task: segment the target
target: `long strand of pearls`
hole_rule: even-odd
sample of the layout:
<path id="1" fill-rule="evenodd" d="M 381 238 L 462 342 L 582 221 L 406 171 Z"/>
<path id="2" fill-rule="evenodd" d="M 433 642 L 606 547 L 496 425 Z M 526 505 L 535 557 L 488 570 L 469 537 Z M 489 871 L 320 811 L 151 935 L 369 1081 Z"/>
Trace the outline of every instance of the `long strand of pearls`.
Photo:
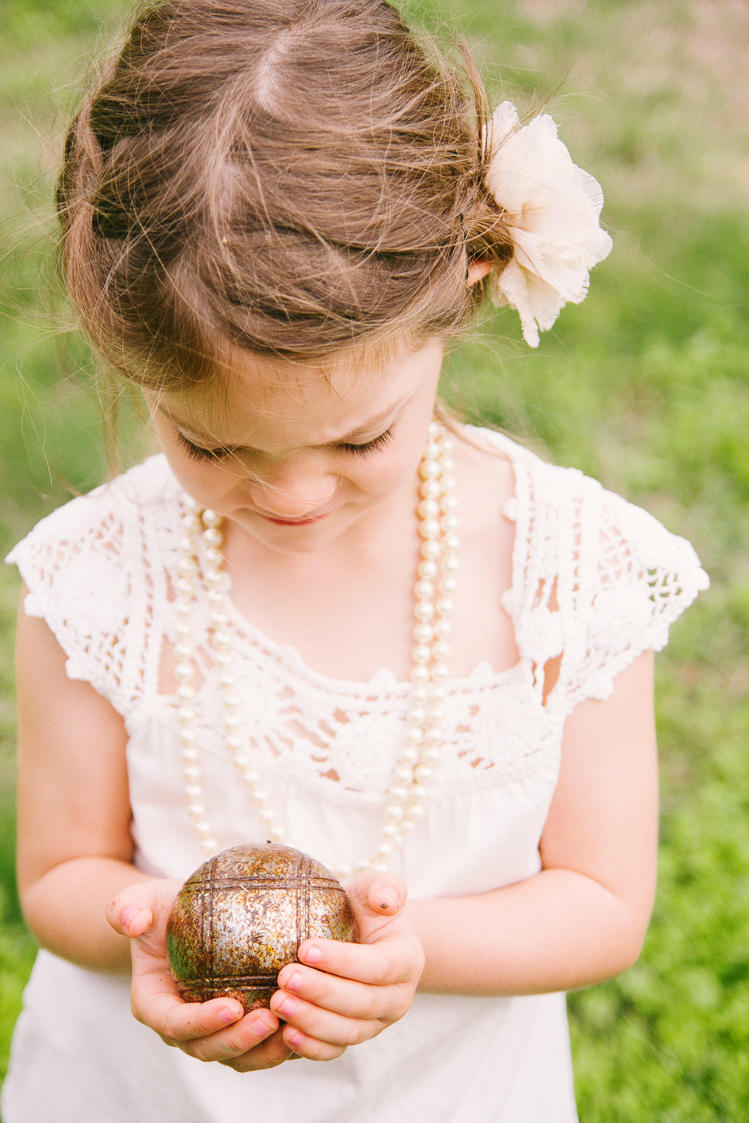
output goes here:
<path id="1" fill-rule="evenodd" d="M 175 674 L 180 683 L 177 693 L 180 704 L 178 714 L 187 806 L 202 847 L 209 856 L 220 848 L 206 816 L 202 779 L 196 742 L 194 702 L 195 690 L 191 683 L 195 673 L 194 650 L 188 640 L 192 635 L 189 619 L 193 609 L 195 588 L 194 577 L 200 571 L 198 542 L 200 534 L 204 545 L 202 574 L 210 607 L 211 645 L 213 658 L 219 670 L 219 685 L 222 693 L 224 743 L 258 809 L 258 816 L 265 826 L 267 837 L 283 842 L 284 832 L 268 802 L 267 792 L 263 790 L 259 774 L 252 769 L 244 738 L 239 731 L 241 723 L 237 712 L 240 700 L 236 693 L 237 679 L 234 673 L 230 651 L 231 635 L 228 629 L 229 619 L 226 612 L 222 555 L 220 549 L 223 539 L 220 528 L 221 518 L 211 511 L 201 509 L 189 498 L 189 509 L 183 520 L 184 537 L 181 542 L 180 576 L 177 585 L 178 642 L 175 647 L 177 662 Z"/>
<path id="2" fill-rule="evenodd" d="M 453 591 L 456 586 L 458 536 L 451 439 L 439 422 L 432 422 L 419 470 L 419 533 L 422 541 L 414 591 L 415 643 L 412 652 L 411 691 L 404 744 L 395 767 L 379 841 L 372 857 L 337 866 L 336 873 L 342 879 L 369 869 L 386 870 L 390 859 L 423 816 L 428 782 L 432 777 L 444 737 L 444 703 Z M 238 714 L 237 679 L 233 669 L 222 554 L 221 517 L 189 500 L 184 517 L 176 601 L 177 618 L 175 654 L 181 751 L 188 811 L 204 852 L 211 855 L 220 848 L 206 814 L 195 723 L 195 657 L 191 620 L 198 581 L 201 575 L 210 607 L 211 649 L 218 671 L 223 704 L 224 743 L 252 799 L 269 838 L 283 842 L 285 833 L 254 768 Z"/>
<path id="3" fill-rule="evenodd" d="M 195 672 L 191 620 L 198 570 L 196 538 L 201 524 L 194 501 L 188 499 L 188 509 L 182 519 L 183 536 L 180 543 L 181 555 L 176 591 L 177 639 L 174 650 L 176 659 L 175 676 L 179 684 L 177 689 L 179 734 L 187 808 L 202 847 L 207 854 L 213 854 L 219 846 L 206 816 L 206 810 L 202 801 L 204 797 L 195 723 L 196 716 L 194 706 L 196 691 L 193 683 Z"/>
<path id="4" fill-rule="evenodd" d="M 422 542 L 414 592 L 415 600 L 411 680 L 412 684 L 404 744 L 395 768 L 379 842 L 371 859 L 359 859 L 353 866 L 341 865 L 335 870 L 340 879 L 370 869 L 386 870 L 392 856 L 425 813 L 424 803 L 443 739 L 444 704 L 450 629 L 451 595 L 456 585 L 458 539 L 455 531 L 458 525 L 451 456 L 452 441 L 439 423 L 432 421 L 426 446 L 419 468 L 420 484 L 417 511 Z"/>

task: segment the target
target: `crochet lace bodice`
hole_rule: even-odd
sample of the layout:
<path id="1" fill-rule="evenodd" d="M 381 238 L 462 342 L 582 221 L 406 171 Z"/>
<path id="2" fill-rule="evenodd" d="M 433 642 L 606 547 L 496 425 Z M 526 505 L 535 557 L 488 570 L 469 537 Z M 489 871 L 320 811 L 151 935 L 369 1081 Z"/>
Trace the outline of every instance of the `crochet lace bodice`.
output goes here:
<path id="1" fill-rule="evenodd" d="M 652 516 L 610 493 L 578 471 L 551 466 L 507 438 L 484 432 L 512 462 L 517 490 L 503 512 L 516 523 L 512 584 L 502 601 L 514 627 L 520 662 L 501 674 L 480 663 L 468 678 L 448 682 L 446 741 L 431 789 L 433 807 L 448 808 L 483 791 L 538 788 L 549 796 L 555 783 L 563 720 L 580 700 L 608 698 L 616 675 L 644 649 L 663 647 L 670 623 L 708 583 L 690 544 L 665 530 Z M 146 804 L 167 801 L 182 826 L 189 827 L 180 788 L 174 697 L 158 693 L 163 640 L 175 638 L 174 594 L 181 536 L 182 492 L 163 457 L 155 457 L 86 496 L 74 500 L 42 521 L 9 557 L 18 564 L 29 587 L 25 612 L 45 618 L 68 656 L 68 675 L 89 681 L 124 717 L 131 740 L 131 781 L 137 837 L 140 772 L 149 768 L 157 728 L 164 756 L 158 781 L 150 779 Z M 313 672 L 293 649 L 276 645 L 233 611 L 233 632 L 244 723 L 256 762 L 268 780 L 277 806 L 293 801 L 350 812 L 381 814 L 401 740 L 409 688 L 384 669 L 366 683 L 334 680 Z M 217 820 L 227 845 L 239 839 L 240 823 L 256 826 L 251 805 L 232 773 L 222 745 L 220 696 L 208 646 L 208 604 L 201 600 L 195 609 L 196 640 L 202 672 L 198 729 Z M 550 692 L 543 673 L 550 659 L 559 663 L 558 679 Z M 320 857 L 334 860 L 334 828 Z"/>

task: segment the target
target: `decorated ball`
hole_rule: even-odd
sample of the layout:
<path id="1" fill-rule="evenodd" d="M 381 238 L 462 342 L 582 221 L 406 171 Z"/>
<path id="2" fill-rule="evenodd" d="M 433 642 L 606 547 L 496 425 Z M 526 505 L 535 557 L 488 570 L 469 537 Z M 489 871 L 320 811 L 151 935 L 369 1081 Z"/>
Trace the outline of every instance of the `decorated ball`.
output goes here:
<path id="1" fill-rule="evenodd" d="M 356 943 L 356 928 L 351 906 L 342 886 L 325 866 L 296 849 L 272 843 L 265 845 L 244 845 L 225 850 L 200 866 L 184 884 L 174 903 L 167 926 L 166 943 L 170 966 L 184 1001 L 201 1002 L 224 995 L 239 999 L 246 1011 L 267 1005 L 278 986 L 277 975 L 286 964 L 296 961 L 300 944 L 312 936 Z"/>

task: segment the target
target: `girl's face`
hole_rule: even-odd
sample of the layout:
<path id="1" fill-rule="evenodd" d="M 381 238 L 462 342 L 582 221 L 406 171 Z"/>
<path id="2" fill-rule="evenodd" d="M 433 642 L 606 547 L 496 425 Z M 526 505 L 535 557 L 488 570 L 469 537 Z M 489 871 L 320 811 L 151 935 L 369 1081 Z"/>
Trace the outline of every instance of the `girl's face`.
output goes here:
<path id="1" fill-rule="evenodd" d="M 415 477 L 432 417 L 443 352 L 442 342 L 434 339 L 418 350 L 400 349 L 386 359 L 371 361 L 341 356 L 322 372 L 318 366 L 287 363 L 237 350 L 227 377 L 193 391 L 147 396 L 160 443 L 177 479 L 199 504 L 233 521 L 271 549 L 295 553 L 316 550 L 390 502 L 413 501 Z"/>

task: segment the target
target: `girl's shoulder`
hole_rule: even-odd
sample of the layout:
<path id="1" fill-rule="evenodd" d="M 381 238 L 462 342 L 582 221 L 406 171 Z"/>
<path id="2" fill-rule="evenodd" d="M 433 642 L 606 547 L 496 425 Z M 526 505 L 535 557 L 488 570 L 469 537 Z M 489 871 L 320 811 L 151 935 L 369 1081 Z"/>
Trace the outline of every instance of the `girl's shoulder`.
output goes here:
<path id="1" fill-rule="evenodd" d="M 77 497 L 42 519 L 5 559 L 17 566 L 29 591 L 23 604 L 26 614 L 44 619 L 68 655 L 68 677 L 89 681 L 123 713 L 143 685 L 143 667 L 132 664 L 144 660 L 158 612 L 168 602 L 168 574 L 178 554 L 182 490 L 161 454 L 150 459 L 85 495 Z"/>
<path id="2" fill-rule="evenodd" d="M 551 660 L 562 657 L 557 697 L 564 697 L 565 708 L 588 697 L 603 699 L 611 694 L 614 676 L 645 650 L 661 650 L 668 641 L 669 626 L 710 583 L 690 542 L 666 529 L 652 514 L 612 492 L 577 469 L 551 464 L 503 434 L 481 429 L 481 434 L 510 460 L 515 478 L 515 494 L 504 506 L 504 515 L 516 524 L 512 584 L 502 602 L 513 622 L 518 649 L 541 669 Z"/>
<path id="3" fill-rule="evenodd" d="M 631 551 L 643 560 L 670 561 L 685 566 L 700 583 L 699 588 L 707 588 L 707 576 L 700 568 L 696 552 L 687 540 L 668 530 L 649 512 L 606 488 L 597 480 L 576 469 L 550 463 L 528 448 L 499 432 L 483 429 L 480 433 L 501 451 L 511 463 L 515 480 L 515 495 L 505 506 L 505 514 L 518 524 L 523 538 L 529 548 L 536 547 L 551 534 L 558 548 L 571 546 L 570 533 L 581 550 L 594 544 L 598 565 L 602 563 L 601 550 L 610 555 L 615 539 L 628 557 Z M 574 561 L 578 550 L 568 559 Z"/>
<path id="4" fill-rule="evenodd" d="M 59 596 L 62 591 L 61 583 L 71 580 L 78 586 L 87 573 L 95 584 L 87 586 L 89 595 L 113 582 L 117 585 L 127 573 L 130 578 L 146 557 L 151 559 L 179 529 L 181 489 L 163 456 L 157 455 L 86 494 L 73 499 L 42 519 L 5 559 L 17 565 L 31 592 L 31 602 L 27 602 L 27 611 L 32 610 L 36 600 L 54 585 Z"/>

